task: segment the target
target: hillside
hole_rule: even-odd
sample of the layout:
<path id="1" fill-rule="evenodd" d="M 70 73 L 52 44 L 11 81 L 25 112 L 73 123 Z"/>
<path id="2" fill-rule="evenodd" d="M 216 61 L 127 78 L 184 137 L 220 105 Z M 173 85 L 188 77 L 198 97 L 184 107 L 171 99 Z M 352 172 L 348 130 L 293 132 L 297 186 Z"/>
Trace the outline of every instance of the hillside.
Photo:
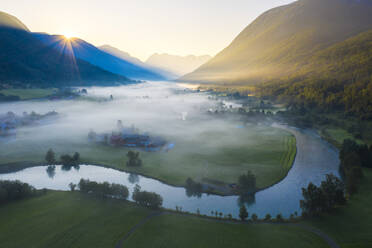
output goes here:
<path id="1" fill-rule="evenodd" d="M 191 55 L 187 56 L 181 56 L 166 54 L 159 54 L 155 53 L 146 60 L 146 64 L 155 67 L 171 72 L 176 78 L 186 74 L 193 71 L 206 62 L 212 58 L 208 55 L 198 56 Z"/>
<path id="2" fill-rule="evenodd" d="M 5 85 L 26 87 L 55 87 L 71 85 L 80 85 L 126 83 L 130 81 L 127 78 L 111 73 L 83 61 L 70 56 L 64 55 L 52 48 L 46 46 L 32 35 L 24 24 L 23 24 L 16 18 L 2 12 L 0 16 L 1 23 L 0 28 L 0 87 Z"/>
<path id="3" fill-rule="evenodd" d="M 332 110 L 338 109 L 344 111 L 349 114 L 365 119 L 372 119 L 372 30 L 370 30 L 338 43 L 314 54 L 301 69 L 287 77 L 269 81 L 259 86 L 262 95 L 267 96 L 274 96 L 291 103 L 296 104 L 304 104 L 310 107 L 319 107 L 324 110 Z"/>
<path id="4" fill-rule="evenodd" d="M 61 35 L 51 35 L 43 33 L 34 33 L 34 36 L 40 40 L 45 44 L 56 49 L 65 54 L 70 55 L 88 62 L 92 64 L 110 72 L 131 78 L 135 79 L 146 80 L 163 80 L 164 78 L 160 75 L 154 72 L 125 60 L 105 52 L 106 51 L 101 50 L 89 43 L 81 39 L 76 38 L 68 39 Z"/>
<path id="5" fill-rule="evenodd" d="M 16 29 L 27 31 L 29 31 L 29 30 L 25 24 L 24 24 L 17 18 L 16 17 L 1 11 L 0 12 L 0 28 L 4 27 Z"/>
<path id="6" fill-rule="evenodd" d="M 223 83 L 252 84 L 288 76 L 295 72 L 306 64 L 307 60 L 318 52 L 372 28 L 372 2 L 368 0 L 300 0 L 291 4 L 270 10 L 258 17 L 255 21 L 242 31 L 232 43 L 211 60 L 193 72 L 181 78 L 182 81 L 212 82 Z"/>

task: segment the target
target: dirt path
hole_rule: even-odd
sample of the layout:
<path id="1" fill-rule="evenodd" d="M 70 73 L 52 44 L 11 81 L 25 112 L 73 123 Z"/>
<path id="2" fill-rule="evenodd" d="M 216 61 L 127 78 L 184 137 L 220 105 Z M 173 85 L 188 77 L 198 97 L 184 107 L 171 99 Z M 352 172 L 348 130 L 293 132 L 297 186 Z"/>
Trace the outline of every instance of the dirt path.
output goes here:
<path id="1" fill-rule="evenodd" d="M 303 229 L 316 235 L 323 239 L 330 247 L 331 248 L 340 248 L 340 246 L 329 236 L 325 233 L 319 230 L 309 226 L 303 224 L 293 223 L 262 223 L 265 224 L 279 225 L 288 226 L 292 226 Z M 156 212 L 147 216 L 143 219 L 126 233 L 124 237 L 120 239 L 118 243 L 116 244 L 115 248 L 122 248 L 123 246 L 124 241 L 128 239 L 131 234 L 135 232 L 135 231 L 155 217 L 166 214 L 181 215 L 190 217 L 190 215 L 180 213 L 170 212 Z M 225 223 L 232 224 L 243 224 L 240 222 L 226 220 L 223 220 L 208 218 L 207 220 L 215 222 Z M 247 223 L 245 224 L 249 225 L 252 223 Z"/>

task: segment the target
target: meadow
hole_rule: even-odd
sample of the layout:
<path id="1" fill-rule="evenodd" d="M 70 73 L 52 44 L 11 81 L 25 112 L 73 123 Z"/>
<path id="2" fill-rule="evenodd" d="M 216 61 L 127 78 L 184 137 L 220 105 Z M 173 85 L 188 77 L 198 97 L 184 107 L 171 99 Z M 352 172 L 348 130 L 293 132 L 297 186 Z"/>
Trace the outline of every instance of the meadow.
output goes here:
<path id="1" fill-rule="evenodd" d="M 52 148 L 56 153 L 56 157 L 66 153 L 71 154 L 76 151 L 81 154 L 82 163 L 102 165 L 155 178 L 173 185 L 184 185 L 187 178 L 202 182 L 216 181 L 223 183 L 235 183 L 240 175 L 250 170 L 256 175 L 258 188 L 265 188 L 277 182 L 286 176 L 292 165 L 296 154 L 296 142 L 294 136 L 286 131 L 270 127 L 252 125 L 242 129 L 233 129 L 217 133 L 205 132 L 198 140 L 190 139 L 176 140 L 175 148 L 167 152 L 150 152 L 140 151 L 140 156 L 143 161 L 143 165 L 139 167 L 130 167 L 126 165 L 128 148 L 114 147 L 88 143 L 87 138 L 73 139 L 68 141 L 54 139 L 47 142 L 36 140 L 24 133 L 19 133 L 15 140 L 0 145 L 1 165 L 18 162 L 34 164 L 39 162 L 40 164 L 45 163 L 44 159 L 47 149 Z M 216 149 L 207 145 L 214 142 L 224 143 Z M 239 143 L 233 139 L 239 135 Z"/>
<path id="2" fill-rule="evenodd" d="M 45 195 L 0 206 L 0 247 L 48 247 L 52 248 L 65 247 L 114 247 L 133 228 L 153 212 L 128 202 L 109 199 L 103 200 L 76 192 L 68 192 L 48 191 Z M 249 224 L 229 223 L 189 216 L 166 214 L 151 218 L 144 225 L 140 225 L 123 243 L 123 247 L 161 247 L 165 248 L 201 247 L 212 246 L 217 248 L 221 247 L 246 247 L 250 245 L 258 248 L 263 247 L 328 247 L 326 243 L 317 235 L 297 227 L 274 224 Z"/>
<path id="3" fill-rule="evenodd" d="M 22 100 L 28 100 L 42 98 L 52 95 L 56 90 L 57 89 L 51 88 L 44 89 L 36 88 L 34 89 L 10 89 L 0 90 L 0 94 L 2 94 L 6 96 L 17 96 Z"/>
<path id="4" fill-rule="evenodd" d="M 45 163 L 44 156 L 51 147 L 55 152 L 58 160 L 61 154 L 80 152 L 82 163 L 102 165 L 155 178 L 172 185 L 183 186 L 188 177 L 195 181 L 222 184 L 236 183 L 239 176 L 250 171 L 257 176 L 257 187 L 261 189 L 274 184 L 285 177 L 293 164 L 296 152 L 296 142 L 294 136 L 287 131 L 263 123 L 251 124 L 241 119 L 238 114 L 225 116 L 211 114 L 209 110 L 232 111 L 221 99 L 210 99 L 207 93 L 192 92 L 188 89 L 173 83 L 145 83 L 136 85 L 102 88 L 98 87 L 88 88 L 88 96 L 77 100 L 51 101 L 22 101 L 10 104 L 0 104 L 0 113 L 11 111 L 17 114 L 34 111 L 38 113 L 58 111 L 58 118 L 37 125 L 18 128 L 16 136 L 0 141 L 0 164 L 7 165 L 11 163 L 25 164 Z M 175 146 L 170 151 L 147 152 L 138 148 L 143 165 L 139 167 L 130 167 L 126 165 L 129 148 L 112 146 L 90 142 L 87 135 L 92 129 L 99 134 L 116 131 L 116 124 L 120 119 L 125 127 L 135 126 L 141 133 L 147 133 L 151 136 L 159 136 Z"/>

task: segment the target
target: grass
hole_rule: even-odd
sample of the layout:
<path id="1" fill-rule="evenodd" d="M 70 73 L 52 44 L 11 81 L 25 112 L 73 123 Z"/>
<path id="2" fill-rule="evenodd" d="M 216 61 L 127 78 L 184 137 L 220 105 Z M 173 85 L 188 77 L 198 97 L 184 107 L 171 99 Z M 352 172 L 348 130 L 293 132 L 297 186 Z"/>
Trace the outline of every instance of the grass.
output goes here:
<path id="1" fill-rule="evenodd" d="M 293 247 L 329 247 L 319 237 L 295 227 L 270 224 L 233 224 L 221 223 L 210 220 L 200 219 L 196 217 L 190 217 L 175 215 L 162 215 L 148 222 L 136 232 L 132 234 L 124 244 L 125 247 L 135 247 L 139 248 L 152 247 L 192 248 L 219 247 L 284 247 L 288 248 Z"/>
<path id="2" fill-rule="evenodd" d="M 347 205 L 338 209 L 334 213 L 326 215 L 306 221 L 306 223 L 311 225 L 327 233 L 333 238 L 344 248 L 349 248 L 353 247 L 364 248 L 372 247 L 372 207 L 372 169 L 365 169 L 364 172 L 365 177 L 361 183 L 359 192 L 351 197 Z"/>
<path id="3" fill-rule="evenodd" d="M 284 145 L 286 148 L 287 153 L 284 153 L 280 161 L 281 164 L 283 168 L 289 170 L 291 167 L 294 161 L 297 151 L 296 144 L 296 140 L 294 136 L 290 136 L 288 137 L 283 137 L 284 141 Z"/>
<path id="4" fill-rule="evenodd" d="M 134 207 L 133 204 L 120 201 L 110 200 L 106 200 L 102 201 L 79 193 L 63 192 L 50 192 L 45 195 L 38 197 L 6 205 L 0 207 L 0 247 L 8 247 L 6 248 L 18 247 L 114 247 L 118 240 L 136 224 L 143 218 L 149 214 L 149 210 Z"/>
<path id="5" fill-rule="evenodd" d="M 141 174 L 158 179 L 170 184 L 183 186 L 188 177 L 198 181 L 217 181 L 227 183 L 235 183 L 240 175 L 250 170 L 257 176 L 257 184 L 258 188 L 264 188 L 277 182 L 286 176 L 293 163 L 296 147 L 295 138 L 286 131 L 270 127 L 253 126 L 243 129 L 238 128 L 219 133 L 203 133 L 196 141 L 194 138 L 178 140 L 170 139 L 176 144 L 175 148 L 168 152 L 141 152 L 140 156 L 143 161 L 143 166 L 136 168 L 126 166 L 126 154 L 129 149 L 90 144 L 84 136 L 67 141 L 54 139 L 40 140 L 26 134 L 19 133 L 16 140 L 0 145 L 0 152 L 1 164 L 11 163 L 23 161 L 38 162 L 43 161 L 46 152 L 50 147 L 56 152 L 58 157 L 63 153 L 71 153 L 78 151 L 86 163 L 105 165 L 127 171 Z"/>
<path id="6" fill-rule="evenodd" d="M 32 99 L 43 98 L 53 94 L 55 90 L 56 89 L 50 88 L 46 89 L 12 89 L 0 90 L 0 93 L 5 95 L 8 96 L 10 95 L 15 96 L 19 96 L 21 100 L 28 100 Z"/>
<path id="7" fill-rule="evenodd" d="M 47 247 L 51 248 L 66 247 L 112 247 L 134 226 L 151 213 L 148 209 L 139 208 L 132 203 L 108 199 L 102 200 L 75 192 L 65 192 L 49 191 L 46 195 L 0 206 L 0 247 Z M 139 228 L 123 243 L 123 247 L 152 247 L 156 248 L 209 247 L 219 248 L 230 247 L 304 247 L 328 247 L 322 239 L 311 233 L 296 227 L 284 226 L 273 224 L 234 224 L 218 222 L 211 220 L 188 216 L 168 214 L 155 217 Z"/>
<path id="8" fill-rule="evenodd" d="M 358 143 L 360 144 L 364 142 L 359 139 L 355 139 L 353 135 L 348 132 L 344 129 L 337 127 L 326 127 L 328 128 L 324 128 L 322 131 L 323 136 L 331 143 L 338 147 L 340 147 L 345 139 L 349 139 L 354 140 Z"/>

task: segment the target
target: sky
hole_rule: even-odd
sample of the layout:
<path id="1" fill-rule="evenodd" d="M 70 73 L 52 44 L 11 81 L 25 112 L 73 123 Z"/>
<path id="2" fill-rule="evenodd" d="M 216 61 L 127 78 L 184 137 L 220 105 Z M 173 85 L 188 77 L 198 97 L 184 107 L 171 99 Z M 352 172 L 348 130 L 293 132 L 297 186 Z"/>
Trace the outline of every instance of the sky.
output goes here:
<path id="1" fill-rule="evenodd" d="M 1 0 L 0 10 L 16 16 L 33 32 L 46 32 L 52 34 L 61 34 L 81 38 L 97 46 L 107 44 L 111 45 L 129 53 L 133 56 L 145 60 L 154 53 L 164 53 L 180 55 L 201 55 L 208 54 L 213 56 L 223 49 L 250 23 L 263 12 L 277 6 L 284 5 L 292 2 L 295 0 L 103 0 Z"/>

